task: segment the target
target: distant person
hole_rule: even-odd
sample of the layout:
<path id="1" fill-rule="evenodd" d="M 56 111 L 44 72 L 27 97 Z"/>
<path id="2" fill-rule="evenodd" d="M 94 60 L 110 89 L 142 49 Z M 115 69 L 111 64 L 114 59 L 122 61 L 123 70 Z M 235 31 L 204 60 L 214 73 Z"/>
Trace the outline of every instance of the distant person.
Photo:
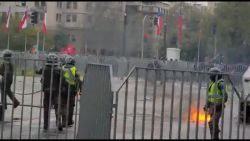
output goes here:
<path id="1" fill-rule="evenodd" d="M 11 99 L 13 103 L 13 107 L 15 108 L 20 105 L 20 103 L 16 98 L 11 90 L 11 86 L 13 81 L 13 65 L 11 61 L 12 53 L 10 50 L 4 50 L 3 55 L 3 62 L 0 67 L 0 75 L 2 76 L 1 91 L 1 101 L 5 109 L 7 109 L 7 104 L 6 93 L 10 99 Z"/>
<path id="2" fill-rule="evenodd" d="M 220 133 L 219 126 L 219 121 L 222 115 L 223 111 L 223 105 L 225 109 L 225 104 L 227 101 L 228 97 L 225 86 L 224 81 L 221 74 L 217 74 L 222 72 L 221 71 L 221 70 L 215 67 L 213 68 L 211 68 L 209 72 L 211 73 L 210 76 L 210 80 L 208 92 L 208 100 L 205 106 L 204 105 L 204 110 L 208 112 L 208 113 L 211 117 L 211 120 L 208 122 L 211 136 L 211 139 L 219 139 L 219 131 Z"/>
<path id="3" fill-rule="evenodd" d="M 45 67 L 36 72 L 39 74 L 42 74 L 41 80 L 42 86 L 42 90 L 44 93 L 43 103 L 44 109 L 44 129 L 45 131 L 48 130 L 49 118 L 50 110 L 53 106 L 55 109 L 56 119 L 58 119 L 57 116 L 58 116 L 57 109 L 57 95 L 59 94 L 59 90 L 60 74 L 59 60 L 58 56 L 55 54 L 50 53 L 47 57 L 46 60 L 46 62 Z M 60 122 L 58 121 L 56 121 L 58 126 L 58 130 L 62 130 L 62 127 L 60 127 Z M 53 77 L 52 79 L 50 78 Z"/>
<path id="4" fill-rule="evenodd" d="M 75 102 L 75 97 L 80 89 L 81 92 L 81 85 L 80 76 L 78 73 L 78 69 L 75 65 L 75 61 L 73 57 L 71 56 L 67 56 L 65 59 L 65 65 L 62 66 L 63 74 L 62 89 L 62 98 L 63 110 L 63 114 L 62 123 L 63 127 L 70 126 L 71 126 L 74 124 L 73 117 Z"/>

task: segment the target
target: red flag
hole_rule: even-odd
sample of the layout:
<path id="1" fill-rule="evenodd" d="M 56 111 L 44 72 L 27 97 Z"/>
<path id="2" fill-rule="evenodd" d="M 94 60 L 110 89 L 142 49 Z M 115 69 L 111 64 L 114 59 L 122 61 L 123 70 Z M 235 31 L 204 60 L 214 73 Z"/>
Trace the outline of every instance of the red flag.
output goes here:
<path id="1" fill-rule="evenodd" d="M 181 14 L 178 18 L 178 40 L 180 44 L 182 42 L 183 30 L 182 32 L 183 28 L 183 18 Z"/>
<path id="2" fill-rule="evenodd" d="M 44 33 L 47 33 L 47 28 L 46 19 L 47 13 L 45 11 L 44 16 L 42 28 L 42 32 Z"/>
<path id="3" fill-rule="evenodd" d="M 11 12 L 11 7 L 9 7 L 7 18 L 6 24 L 4 26 L 4 32 L 8 32 L 9 25 Z"/>
<path id="4" fill-rule="evenodd" d="M 160 35 L 161 31 L 163 27 L 164 22 L 163 21 L 163 17 L 161 16 L 158 17 L 157 27 L 156 34 L 159 35 Z"/>
<path id="5" fill-rule="evenodd" d="M 27 27 L 27 22 L 28 14 L 27 9 L 26 9 L 21 21 L 19 25 L 19 32 L 20 32 L 25 28 Z"/>

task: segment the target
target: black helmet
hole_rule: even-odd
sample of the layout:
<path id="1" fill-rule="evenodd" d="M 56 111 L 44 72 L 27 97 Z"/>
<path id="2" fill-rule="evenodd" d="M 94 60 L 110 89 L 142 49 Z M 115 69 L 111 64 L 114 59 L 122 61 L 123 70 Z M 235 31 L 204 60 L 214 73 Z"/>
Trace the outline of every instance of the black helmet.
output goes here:
<path id="1" fill-rule="evenodd" d="M 6 50 L 3 51 L 3 57 L 12 57 L 12 52 L 11 51 L 6 49 Z"/>
<path id="2" fill-rule="evenodd" d="M 12 56 L 12 51 L 11 51 L 7 49 L 3 51 L 3 58 L 6 60 L 10 60 L 10 59 Z"/>
<path id="3" fill-rule="evenodd" d="M 48 54 L 48 55 L 46 59 L 46 62 L 49 64 L 54 64 L 58 63 L 58 59 L 59 60 L 57 55 L 53 53 L 52 53 Z"/>
<path id="4" fill-rule="evenodd" d="M 66 63 L 66 58 L 70 55 L 66 54 L 62 54 L 61 56 L 60 54 L 60 63 L 63 65 L 67 64 Z"/>
<path id="5" fill-rule="evenodd" d="M 210 80 L 214 82 L 217 80 L 218 80 L 222 78 L 222 74 L 218 74 L 222 72 L 221 71 L 219 68 L 215 67 L 212 68 L 208 71 L 211 73 L 210 76 Z"/>
<path id="6" fill-rule="evenodd" d="M 71 56 L 67 56 L 65 59 L 65 63 L 68 65 L 75 65 L 75 61 L 73 57 Z"/>

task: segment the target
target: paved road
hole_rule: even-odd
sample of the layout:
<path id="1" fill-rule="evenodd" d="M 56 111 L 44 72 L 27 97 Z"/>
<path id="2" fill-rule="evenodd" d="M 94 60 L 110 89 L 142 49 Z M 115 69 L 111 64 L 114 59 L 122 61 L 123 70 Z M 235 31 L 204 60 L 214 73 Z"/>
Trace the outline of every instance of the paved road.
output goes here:
<path id="1" fill-rule="evenodd" d="M 11 137 L 14 139 L 30 139 L 28 138 L 35 139 L 39 138 L 44 139 L 57 139 L 55 138 L 63 139 L 67 138 L 69 139 L 73 139 L 76 132 L 78 124 L 76 124 L 72 127 L 68 128 L 68 129 L 58 133 L 55 123 L 56 119 L 55 118 L 54 109 L 51 110 L 50 130 L 46 132 L 43 131 L 43 108 L 40 108 L 41 102 L 41 93 L 40 91 L 41 87 L 40 82 L 40 78 L 38 77 L 34 79 L 34 84 L 32 87 L 33 81 L 33 77 L 26 77 L 24 86 L 24 77 L 17 76 L 16 80 L 16 84 L 12 84 L 12 90 L 15 91 L 16 98 L 25 106 L 20 106 L 13 110 L 13 119 L 12 116 L 12 107 L 13 106 L 9 105 L 6 111 L 4 124 L 0 124 L 0 137 L 6 139 L 10 139 Z M 12 103 L 8 97 L 7 99 L 8 103 Z M 78 114 L 75 110 L 75 115 L 78 119 Z M 33 92 L 37 92 L 32 95 L 28 94 Z M 30 107 L 30 105 L 34 105 L 36 107 Z M 14 85 L 16 86 L 14 90 Z M 40 126 L 40 131 L 38 130 Z M 2 129 L 4 129 L 2 134 Z M 21 94 L 24 93 L 25 95 Z"/>
<path id="2" fill-rule="evenodd" d="M 12 138 L 19 139 L 21 134 L 21 139 L 28 139 L 30 134 L 30 138 L 34 139 L 38 139 L 39 128 L 40 126 L 40 138 L 47 139 L 54 139 L 58 138 L 63 139 L 67 138 L 72 140 L 77 130 L 77 124 L 69 128 L 67 136 L 65 130 L 60 133 L 56 130 L 54 111 L 52 110 L 51 124 L 49 132 L 45 133 L 42 128 L 43 126 L 43 108 L 40 113 L 40 108 L 36 107 L 32 107 L 20 106 L 14 110 L 13 119 L 13 126 L 12 123 L 12 107 L 10 104 L 7 110 L 4 124 L 0 124 L 0 137 L 6 139 Z M 153 108 L 153 83 L 148 83 L 146 103 L 145 124 L 145 139 L 150 139 L 151 137 L 152 129 L 154 129 L 153 139 L 159 139 L 161 131 L 161 118 L 163 86 L 158 81 L 156 91 L 155 116 L 152 116 Z M 194 139 L 196 134 L 196 123 L 188 120 L 189 88 L 189 83 L 185 81 L 183 88 L 183 96 L 181 118 L 180 138 L 183 139 L 187 138 L 187 125 L 190 124 L 190 128 L 189 137 Z M 129 80 L 128 91 L 128 103 L 126 121 L 127 121 L 125 134 L 127 139 L 131 139 L 133 132 L 134 104 L 135 86 L 135 81 L 133 78 Z M 135 138 L 140 139 L 142 132 L 143 110 L 144 80 L 139 79 L 138 84 L 138 96 L 137 101 L 135 131 Z M 179 122 L 179 118 L 181 86 L 180 82 L 177 81 L 174 86 L 175 88 L 173 97 L 174 99 L 172 117 L 173 115 L 172 130 L 172 139 L 178 139 Z M 163 130 L 162 129 L 164 139 L 169 139 L 170 125 L 171 97 L 172 91 L 172 82 L 170 81 L 166 83 L 166 91 L 164 111 Z M 32 95 L 22 95 L 23 91 L 23 77 L 17 77 L 16 86 L 16 95 L 20 102 L 23 100 L 24 105 L 31 105 L 33 100 L 33 105 L 40 106 L 41 97 L 41 93 L 39 92 Z M 124 109 L 124 100 L 125 88 L 124 86 L 119 94 L 118 112 L 117 138 L 121 140 L 123 133 Z M 232 138 L 237 139 L 237 123 L 238 101 L 234 96 L 233 107 L 232 132 Z M 229 138 L 230 120 L 230 97 L 225 110 L 224 129 L 223 138 Z M 25 82 L 24 93 L 32 93 L 32 87 L 33 81 L 32 77 L 26 77 Z M 197 107 L 198 85 L 194 83 L 193 87 L 192 104 L 193 107 Z M 198 138 L 203 140 L 204 136 L 204 123 L 200 123 L 197 134 Z M 201 97 L 200 106 L 201 110 L 204 102 L 206 91 L 206 87 L 202 87 L 200 93 Z M 33 90 L 35 92 L 40 90 L 40 77 L 35 78 Z M 112 82 L 114 89 L 118 88 L 123 81 L 115 77 Z M 247 124 L 245 138 L 250 139 L 250 128 Z M 206 129 L 206 139 L 210 138 L 208 127 Z M 240 138 L 242 138 L 242 124 L 240 127 Z M 151 125 L 154 117 L 154 126 Z M 113 124 L 111 137 L 113 137 Z M 78 112 L 75 112 L 75 116 L 78 116 Z M 39 127 L 39 121 L 41 122 Z M 2 131 L 2 126 L 4 130 Z M 9 104 L 10 102 L 8 98 Z"/>

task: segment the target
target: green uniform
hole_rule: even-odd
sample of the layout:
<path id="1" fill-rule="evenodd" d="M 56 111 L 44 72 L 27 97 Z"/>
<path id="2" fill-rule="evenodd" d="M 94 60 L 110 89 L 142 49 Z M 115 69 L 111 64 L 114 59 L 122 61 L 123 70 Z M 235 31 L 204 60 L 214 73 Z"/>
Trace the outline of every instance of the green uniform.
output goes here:
<path id="1" fill-rule="evenodd" d="M 216 82 L 211 81 L 209 85 L 208 96 L 208 113 L 210 114 L 211 118 L 212 119 L 208 122 L 210 130 L 211 138 L 214 139 L 219 139 L 219 131 L 220 133 L 219 126 L 219 121 L 223 111 L 222 112 L 224 104 L 227 100 L 227 94 L 224 87 L 224 81 L 225 80 L 221 79 Z"/>
<path id="2" fill-rule="evenodd" d="M 66 65 L 62 67 L 63 71 L 63 79 L 64 77 L 62 92 L 62 96 L 63 112 L 65 116 L 63 116 L 63 122 L 65 125 L 66 127 L 66 116 L 68 110 L 68 124 L 68 125 L 72 125 L 73 123 L 73 115 L 75 103 L 75 98 L 77 91 L 77 87 L 79 83 L 79 76 L 77 73 L 77 67 L 73 65 Z M 67 108 L 67 103 L 68 105 L 68 109 Z M 69 103 L 67 102 L 69 101 Z M 68 99 L 69 97 L 69 100 Z"/>

